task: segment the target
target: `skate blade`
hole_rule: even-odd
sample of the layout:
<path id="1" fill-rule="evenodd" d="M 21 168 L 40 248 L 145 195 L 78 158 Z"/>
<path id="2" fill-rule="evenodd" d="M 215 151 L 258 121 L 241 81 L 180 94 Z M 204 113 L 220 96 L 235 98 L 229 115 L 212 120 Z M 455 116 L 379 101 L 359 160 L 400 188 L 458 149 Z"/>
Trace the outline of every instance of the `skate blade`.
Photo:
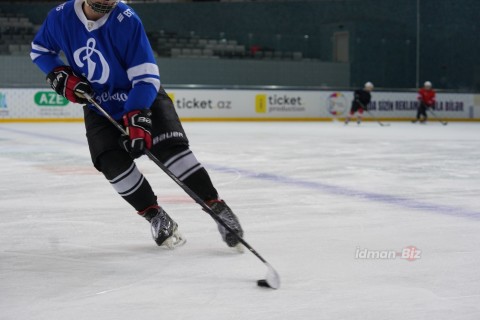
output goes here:
<path id="1" fill-rule="evenodd" d="M 167 248 L 172 250 L 178 247 L 182 246 L 186 243 L 186 239 L 180 232 L 176 231 L 175 231 L 173 235 L 167 239 L 162 243 L 162 246 L 166 246 Z"/>
<path id="2" fill-rule="evenodd" d="M 243 244 L 239 243 L 235 246 L 231 248 L 233 249 L 237 252 L 242 254 L 245 253 L 245 248 Z"/>

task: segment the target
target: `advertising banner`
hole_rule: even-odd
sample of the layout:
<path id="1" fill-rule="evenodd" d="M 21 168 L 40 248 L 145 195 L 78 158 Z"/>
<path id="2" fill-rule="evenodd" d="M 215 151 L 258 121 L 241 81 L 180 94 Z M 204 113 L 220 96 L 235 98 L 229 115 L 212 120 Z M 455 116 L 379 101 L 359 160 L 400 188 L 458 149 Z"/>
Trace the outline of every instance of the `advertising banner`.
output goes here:
<path id="1" fill-rule="evenodd" d="M 0 121 L 3 119 L 28 120 L 34 121 L 64 119 L 78 119 L 83 117 L 83 111 L 81 105 L 71 103 L 63 97 L 58 95 L 51 90 L 45 89 L 0 89 Z"/>
<path id="2" fill-rule="evenodd" d="M 320 117 L 319 98 L 319 93 L 314 91 L 266 91 L 244 90 L 180 90 L 171 89 L 169 94 L 173 101 L 178 113 L 181 118 L 198 119 L 260 119 L 299 118 L 303 119 Z M 327 118 L 327 113 L 323 115 Z"/>
<path id="3" fill-rule="evenodd" d="M 404 93 L 400 92 L 372 92 L 372 101 L 368 106 L 368 110 L 377 117 L 381 119 L 396 120 L 406 120 L 415 118 L 419 103 L 415 92 Z M 435 106 L 435 113 L 444 118 L 453 119 L 461 119 L 466 120 L 480 118 L 480 115 L 475 115 L 474 94 L 461 94 L 443 93 L 437 95 L 437 102 Z M 353 98 L 353 92 L 334 92 L 326 97 L 325 107 L 330 115 L 334 117 L 343 117 L 349 112 Z"/>
<path id="4" fill-rule="evenodd" d="M 353 98 L 353 91 L 301 90 L 251 90 L 229 89 L 179 89 L 171 88 L 166 90 L 172 100 L 179 115 L 183 120 L 204 121 L 273 121 L 277 120 L 296 121 L 325 121 L 343 118 L 349 112 Z M 48 89 L 0 89 L 0 121 L 81 121 L 83 114 L 81 105 L 72 103 Z M 372 92 L 372 101 L 368 107 L 369 111 L 379 118 L 387 120 L 409 120 L 415 117 L 418 104 L 416 92 Z M 437 97 L 435 112 L 440 117 L 453 120 L 480 120 L 480 108 L 474 104 L 480 100 L 477 95 L 469 94 L 439 93 Z M 367 114 L 364 119 L 369 119 Z"/>

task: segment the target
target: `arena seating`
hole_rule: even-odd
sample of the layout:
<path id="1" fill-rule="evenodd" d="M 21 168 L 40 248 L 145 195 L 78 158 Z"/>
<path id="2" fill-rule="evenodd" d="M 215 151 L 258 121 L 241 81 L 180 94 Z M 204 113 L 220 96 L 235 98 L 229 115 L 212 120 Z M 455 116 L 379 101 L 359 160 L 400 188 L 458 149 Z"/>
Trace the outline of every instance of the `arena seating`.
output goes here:
<path id="1" fill-rule="evenodd" d="M 234 39 L 212 39 L 207 37 L 203 37 L 193 32 L 187 35 L 179 35 L 174 32 L 156 31 L 152 31 L 147 33 L 152 46 L 157 56 L 162 57 L 184 58 L 233 59 L 243 59 L 247 58 L 251 59 L 274 60 L 302 60 L 303 56 L 302 52 L 288 52 L 276 51 L 268 49 L 262 50 L 260 46 L 255 46 L 255 50 L 250 48 Z M 0 54 L 25 55 L 30 52 L 30 45 L 35 33 L 40 26 L 34 24 L 26 17 L 21 13 L 6 13 L 0 12 Z"/>
<path id="2" fill-rule="evenodd" d="M 302 52 L 287 52 L 268 50 L 261 50 L 261 47 L 254 51 L 249 48 L 245 45 L 237 42 L 237 40 L 224 38 L 220 39 L 213 39 L 200 36 L 193 32 L 188 35 L 179 35 L 173 32 L 157 31 L 148 32 L 148 36 L 152 46 L 159 56 L 164 57 L 187 58 L 217 58 L 240 59 L 250 58 L 251 59 L 278 60 L 284 59 L 291 60 L 302 60 L 303 56 Z"/>
<path id="3" fill-rule="evenodd" d="M 30 51 L 30 44 L 38 27 L 34 26 L 23 14 L 15 13 L 6 13 L 0 12 L 0 54 L 8 54 L 17 55 L 28 54 Z"/>

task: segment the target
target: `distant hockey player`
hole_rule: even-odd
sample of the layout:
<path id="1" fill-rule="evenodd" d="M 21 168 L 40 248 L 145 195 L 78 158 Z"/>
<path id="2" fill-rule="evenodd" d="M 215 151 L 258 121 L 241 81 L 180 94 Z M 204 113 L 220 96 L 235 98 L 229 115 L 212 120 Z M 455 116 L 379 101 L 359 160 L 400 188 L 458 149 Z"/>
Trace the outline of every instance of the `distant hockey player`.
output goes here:
<path id="1" fill-rule="evenodd" d="M 243 236 L 242 228 L 237 218 L 224 201 L 220 199 L 206 171 L 189 148 L 189 143 L 171 100 L 161 86 L 159 72 L 153 53 L 140 19 L 130 7 L 118 0 L 72 0 L 58 6 L 51 11 L 32 42 L 31 58 L 40 69 L 47 74 L 47 83 L 58 93 L 72 102 L 86 104 L 83 108 L 87 139 L 93 164 L 105 177 L 117 192 L 150 223 L 152 235 L 157 245 L 165 245 L 170 248 L 183 244 L 185 240 L 179 231 L 177 223 L 158 205 L 156 197 L 149 183 L 135 165 L 134 159 L 142 155 L 147 148 L 177 177 L 199 196 L 238 235 Z M 83 93 L 88 93 L 116 120 L 127 128 L 129 136 L 124 136 L 84 98 Z M 228 246 L 241 249 L 238 239 L 222 226 L 218 225 L 221 236 Z M 68 65 L 59 58 L 59 51 L 64 51 Z"/>
<path id="2" fill-rule="evenodd" d="M 427 114 L 427 109 L 430 108 L 434 109 L 436 100 L 436 93 L 431 82 L 427 80 L 424 84 L 424 87 L 419 90 L 418 94 L 419 106 L 418 105 L 416 120 L 411 122 L 416 123 L 418 120 L 421 123 L 426 123 L 428 117 Z"/>
<path id="3" fill-rule="evenodd" d="M 345 124 L 349 123 L 351 118 L 357 113 L 357 124 L 361 124 L 363 114 L 364 110 L 368 107 L 368 105 L 371 101 L 371 93 L 374 89 L 374 85 L 370 82 L 366 82 L 363 89 L 359 89 L 354 92 L 354 99 L 352 103 L 351 109 L 345 120 Z"/>

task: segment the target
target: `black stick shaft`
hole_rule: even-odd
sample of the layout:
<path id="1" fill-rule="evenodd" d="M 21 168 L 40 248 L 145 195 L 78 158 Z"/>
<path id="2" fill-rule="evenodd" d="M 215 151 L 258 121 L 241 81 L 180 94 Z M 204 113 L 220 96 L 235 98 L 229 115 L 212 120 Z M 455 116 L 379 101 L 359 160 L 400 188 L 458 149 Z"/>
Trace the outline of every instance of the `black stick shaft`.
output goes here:
<path id="1" fill-rule="evenodd" d="M 437 115 L 433 110 L 429 108 L 430 109 L 428 109 L 433 116 L 440 122 L 444 125 L 448 123 L 444 121 L 439 117 Z"/>
<path id="2" fill-rule="evenodd" d="M 380 121 L 374 114 L 370 112 L 366 106 L 364 104 L 357 100 L 357 101 L 368 114 L 378 123 L 379 123 L 380 126 L 385 126 L 385 124 Z"/>

